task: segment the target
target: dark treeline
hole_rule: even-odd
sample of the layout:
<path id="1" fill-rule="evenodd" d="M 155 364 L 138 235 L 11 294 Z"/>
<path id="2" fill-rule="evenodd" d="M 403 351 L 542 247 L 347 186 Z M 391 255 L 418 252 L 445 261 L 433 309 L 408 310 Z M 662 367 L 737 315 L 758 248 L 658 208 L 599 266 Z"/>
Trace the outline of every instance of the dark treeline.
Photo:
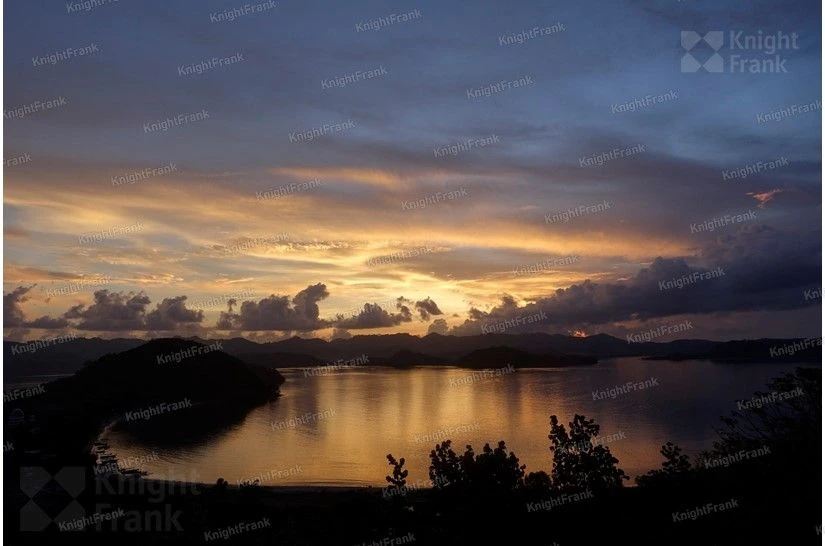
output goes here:
<path id="1" fill-rule="evenodd" d="M 43 532 L 19 533 L 14 525 L 6 525 L 6 540 L 11 544 L 247 544 L 532 544 L 592 544 L 603 541 L 643 544 L 820 544 L 821 370 L 801 368 L 773 380 L 768 387 L 720 421 L 715 446 L 692 459 L 670 442 L 662 447 L 662 467 L 636 479 L 637 487 L 632 487 L 619 462 L 600 440 L 598 423 L 577 414 L 566 425 L 555 415 L 548 420 L 548 470 L 528 471 L 503 441 L 476 451 L 471 445 L 457 450 L 448 439 L 430 450 L 429 476 L 409 476 L 404 459 L 389 455 L 386 489 L 312 490 L 262 487 L 254 482 L 233 486 L 222 480 L 212 486 L 173 484 L 117 473 L 89 478 L 88 490 L 76 498 L 88 514 L 124 511 L 119 518 L 90 525 L 77 532 L 61 531 L 53 525 Z M 6 485 L 6 522 L 20 520 L 21 498 Z M 16 470 L 6 467 L 6 481 L 16 484 Z"/>

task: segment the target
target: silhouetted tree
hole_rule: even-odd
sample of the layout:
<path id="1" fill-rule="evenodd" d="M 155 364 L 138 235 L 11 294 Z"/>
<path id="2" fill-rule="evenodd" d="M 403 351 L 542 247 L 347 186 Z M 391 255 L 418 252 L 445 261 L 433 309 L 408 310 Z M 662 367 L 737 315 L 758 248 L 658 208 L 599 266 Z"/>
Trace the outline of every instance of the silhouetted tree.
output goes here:
<path id="1" fill-rule="evenodd" d="M 662 464 L 662 468 L 650 471 L 645 475 L 636 477 L 636 482 L 641 486 L 655 486 L 674 485 L 676 481 L 682 479 L 688 475 L 693 468 L 688 456 L 683 454 L 681 448 L 671 442 L 667 442 L 660 451 L 665 460 Z"/>
<path id="2" fill-rule="evenodd" d="M 549 490 L 552 486 L 552 481 L 549 475 L 543 471 L 536 472 L 532 472 L 526 475 L 524 479 L 524 485 L 527 490 L 539 492 Z"/>
<path id="3" fill-rule="evenodd" d="M 459 457 L 451 448 L 451 441 L 447 440 L 435 446 L 430 455 L 431 463 L 429 470 L 430 478 L 436 489 L 455 488 L 487 493 L 492 492 L 511 492 L 522 486 L 525 466 L 519 464 L 519 458 L 512 452 L 508 452 L 504 441 L 500 441 L 495 449 L 486 444 L 480 454 L 476 455 L 471 445 L 467 445 L 464 454 Z"/>
<path id="4" fill-rule="evenodd" d="M 431 463 L 429 469 L 429 476 L 436 489 L 442 489 L 452 486 L 457 486 L 465 481 L 466 476 L 463 469 L 462 460 L 451 448 L 451 440 L 446 440 L 441 443 L 436 445 L 430 454 Z M 471 451 L 471 447 L 467 445 L 468 451 Z"/>
<path id="5" fill-rule="evenodd" d="M 592 439 L 598 435 L 600 427 L 592 420 L 588 420 L 582 415 L 575 414 L 573 421 L 569 423 L 570 431 L 568 432 L 555 415 L 551 415 L 550 448 L 553 455 L 553 466 L 551 474 L 554 489 L 579 491 L 587 489 L 600 490 L 622 486 L 622 481 L 628 479 L 624 472 L 616 466 L 618 462 L 607 447 L 593 443 Z"/>
<path id="6" fill-rule="evenodd" d="M 730 416 L 721 418 L 723 427 L 717 431 L 721 439 L 714 443 L 714 454 L 718 456 L 768 446 L 776 453 L 789 453 L 794 457 L 808 453 L 818 453 L 821 447 L 821 418 L 822 412 L 821 371 L 813 368 L 798 368 L 794 373 L 787 373 L 770 381 L 768 385 L 770 392 L 756 391 L 750 400 L 739 401 L 740 408 L 732 412 Z"/>
<path id="7" fill-rule="evenodd" d="M 464 464 L 469 484 L 475 489 L 484 491 L 507 492 L 516 490 L 523 485 L 523 481 L 525 465 L 519 465 L 519 460 L 513 452 L 508 452 L 504 441 L 500 441 L 495 449 L 491 448 L 489 444 L 484 445 L 482 453 L 473 458 L 472 446 L 468 446 L 464 458 Z"/>
<path id="8" fill-rule="evenodd" d="M 403 469 L 405 462 L 405 458 L 401 458 L 398 462 L 390 453 L 387 457 L 389 465 L 393 466 L 392 475 L 386 476 L 386 479 L 390 484 L 387 489 L 391 490 L 400 489 L 406 487 L 406 479 L 408 475 L 408 470 Z"/>

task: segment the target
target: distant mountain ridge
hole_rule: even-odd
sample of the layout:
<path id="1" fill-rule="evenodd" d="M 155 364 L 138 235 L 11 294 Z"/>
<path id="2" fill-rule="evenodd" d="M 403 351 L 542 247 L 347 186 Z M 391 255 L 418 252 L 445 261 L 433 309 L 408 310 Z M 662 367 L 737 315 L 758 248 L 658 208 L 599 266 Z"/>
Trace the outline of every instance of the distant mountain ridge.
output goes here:
<path id="1" fill-rule="evenodd" d="M 365 335 L 331 341 L 295 337 L 277 342 L 259 343 L 242 338 L 204 340 L 196 337 L 185 340 L 206 344 L 219 342 L 224 352 L 252 363 L 269 367 L 296 367 L 315 366 L 367 354 L 371 364 L 396 366 L 449 364 L 474 351 L 496 347 L 504 347 L 537 355 L 580 356 L 601 359 L 615 357 L 636 356 L 670 360 L 701 359 L 737 362 L 821 362 L 821 343 L 801 350 L 785 350 L 785 354 L 777 355 L 776 350 L 804 342 L 803 338 L 746 340 L 722 342 L 688 339 L 659 343 L 650 342 L 632 343 L 606 334 L 578 337 L 539 333 L 519 334 L 491 334 L 470 336 L 450 336 L 432 334 L 422 337 L 407 334 Z M 117 353 L 143 345 L 147 340 L 121 338 L 108 340 L 97 338 L 81 338 L 30 352 L 23 351 L 25 343 L 4 341 L 5 365 L 4 376 L 7 381 L 35 375 L 73 373 L 86 363 L 108 354 Z"/>

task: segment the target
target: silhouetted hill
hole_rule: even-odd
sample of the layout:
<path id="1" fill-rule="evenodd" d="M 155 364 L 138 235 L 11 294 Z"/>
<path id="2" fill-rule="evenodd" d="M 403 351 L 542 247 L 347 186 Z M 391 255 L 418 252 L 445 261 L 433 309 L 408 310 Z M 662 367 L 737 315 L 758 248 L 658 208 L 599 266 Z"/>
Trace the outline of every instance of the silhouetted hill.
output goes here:
<path id="1" fill-rule="evenodd" d="M 19 408 L 39 423 L 38 451 L 55 452 L 66 450 L 80 451 L 88 444 L 104 425 L 113 422 L 129 428 L 148 430 L 154 434 L 178 437 L 193 433 L 200 427 L 206 429 L 219 427 L 278 395 L 284 377 L 275 370 L 253 365 L 208 346 L 180 339 L 156 339 L 119 354 L 105 356 L 79 370 L 75 375 L 49 383 L 41 394 L 7 403 L 7 410 Z M 18 440 L 22 448 L 27 442 Z"/>
<path id="2" fill-rule="evenodd" d="M 260 366 L 271 368 L 310 367 L 324 365 L 325 362 L 310 355 L 304 354 L 273 352 L 257 352 L 255 353 L 248 353 L 238 354 L 237 357 L 246 362 Z"/>
<path id="3" fill-rule="evenodd" d="M 648 357 L 652 360 L 672 360 L 703 359 L 723 363 L 785 362 L 790 363 L 821 362 L 822 357 L 821 346 L 821 338 L 801 338 L 799 339 L 775 339 L 741 340 L 718 343 L 708 348 L 696 348 L 692 351 L 684 351 L 669 353 L 660 356 Z"/>
<path id="4" fill-rule="evenodd" d="M 401 350 L 389 357 L 384 357 L 370 358 L 369 365 L 399 367 L 425 366 L 434 365 L 445 365 L 450 364 L 445 359 L 407 350 Z"/>
<path id="5" fill-rule="evenodd" d="M 560 354 L 556 353 L 535 354 L 510 347 L 501 346 L 475 350 L 455 360 L 454 364 L 461 367 L 472 368 L 491 368 L 512 365 L 517 368 L 532 367 L 558 367 L 574 365 L 589 365 L 597 363 L 597 359 L 593 357 Z"/>
<path id="6" fill-rule="evenodd" d="M 147 340 L 121 338 L 117 339 L 79 338 L 75 340 L 52 344 L 44 347 L 40 347 L 32 343 L 21 343 L 10 341 L 4 341 L 4 364 L 3 369 L 5 381 L 13 381 L 32 376 L 56 374 L 72 374 L 85 363 L 99 358 L 107 354 L 125 351 L 143 344 Z"/>
<path id="7" fill-rule="evenodd" d="M 79 370 L 75 376 L 60 381 L 60 389 L 86 392 L 86 402 L 97 402 L 113 408 L 126 407 L 135 403 L 161 402 L 179 395 L 182 399 L 185 395 L 199 403 L 210 404 L 245 401 L 249 403 L 260 403 L 276 394 L 284 379 L 277 371 L 257 367 L 219 350 L 212 350 L 209 346 L 179 339 L 156 339 L 122 353 L 105 356 Z M 57 391 L 58 384 L 48 390 Z"/>

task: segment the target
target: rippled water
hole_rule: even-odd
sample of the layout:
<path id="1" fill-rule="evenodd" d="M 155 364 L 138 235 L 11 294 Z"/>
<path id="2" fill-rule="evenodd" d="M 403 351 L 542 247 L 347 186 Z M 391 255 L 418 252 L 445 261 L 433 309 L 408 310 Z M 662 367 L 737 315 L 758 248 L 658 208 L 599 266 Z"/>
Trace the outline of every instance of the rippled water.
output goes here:
<path id="1" fill-rule="evenodd" d="M 104 435 L 119 458 L 148 471 L 153 477 L 213 483 L 220 477 L 232 482 L 261 476 L 263 485 L 386 485 L 387 453 L 406 458 L 410 483 L 427 480 L 428 452 L 438 440 L 450 438 L 458 452 L 469 442 L 478 453 L 485 442 L 505 440 L 529 471 L 550 470 L 549 416 L 554 413 L 566 424 L 576 412 L 596 420 L 621 466 L 632 477 L 660 465 L 659 446 L 673 440 L 692 455 L 711 445 L 719 417 L 736 408 L 736 400 L 748 398 L 774 376 L 793 371 L 793 366 L 775 364 L 719 365 L 704 361 L 670 362 L 628 358 L 603 361 L 592 367 L 545 369 L 522 369 L 492 377 L 481 377 L 469 370 L 446 367 L 399 370 L 367 367 L 348 369 L 321 376 L 306 376 L 301 369 L 281 370 L 288 381 L 282 386 L 282 397 L 249 413 L 242 422 L 186 446 L 153 445 L 145 440 L 139 442 L 123 432 L 109 432 Z M 602 398 L 598 391 L 647 380 L 649 387 Z"/>

